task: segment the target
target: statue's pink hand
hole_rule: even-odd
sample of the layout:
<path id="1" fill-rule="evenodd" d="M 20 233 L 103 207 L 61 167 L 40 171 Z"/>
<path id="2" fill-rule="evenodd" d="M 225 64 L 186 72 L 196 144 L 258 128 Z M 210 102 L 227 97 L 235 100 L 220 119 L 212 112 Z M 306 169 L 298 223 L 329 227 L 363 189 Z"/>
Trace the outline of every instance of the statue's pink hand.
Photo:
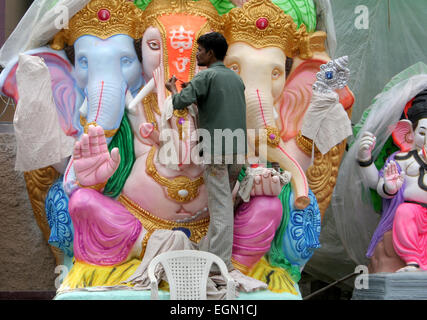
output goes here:
<path id="1" fill-rule="evenodd" d="M 78 182 L 83 186 L 93 186 L 107 181 L 112 176 L 119 166 L 120 158 L 119 149 L 115 148 L 109 153 L 103 128 L 99 126 L 89 126 L 88 134 L 83 134 L 80 141 L 75 143 L 73 156 L 74 160 L 74 169 Z"/>
<path id="2" fill-rule="evenodd" d="M 394 161 L 390 161 L 389 163 L 384 170 L 384 182 L 385 190 L 390 194 L 395 194 L 402 187 L 404 180 L 404 174 L 403 172 L 399 174 L 396 163 Z"/>
<path id="3" fill-rule="evenodd" d="M 262 174 L 256 175 L 254 179 L 254 183 L 253 187 L 251 191 L 251 196 L 277 196 L 280 194 L 282 187 L 280 180 L 278 176 L 272 176 L 270 171 L 267 169 L 265 169 Z"/>

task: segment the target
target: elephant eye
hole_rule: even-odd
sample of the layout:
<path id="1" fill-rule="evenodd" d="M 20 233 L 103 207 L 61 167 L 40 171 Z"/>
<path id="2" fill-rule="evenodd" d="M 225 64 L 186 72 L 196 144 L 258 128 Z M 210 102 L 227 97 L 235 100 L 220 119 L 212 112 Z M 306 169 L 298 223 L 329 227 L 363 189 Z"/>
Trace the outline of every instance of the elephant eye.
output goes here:
<path id="1" fill-rule="evenodd" d="M 155 50 L 160 50 L 160 46 L 159 42 L 155 40 L 150 40 L 152 41 L 148 41 L 147 43 L 150 48 L 150 49 Z"/>
<path id="2" fill-rule="evenodd" d="M 83 69 L 87 69 L 88 67 L 88 59 L 86 57 L 82 57 L 78 60 L 79 66 Z"/>
<path id="3" fill-rule="evenodd" d="M 282 74 L 282 72 L 278 69 L 274 69 L 272 72 L 272 79 L 275 80 L 279 78 Z"/>
<path id="4" fill-rule="evenodd" d="M 121 59 L 121 63 L 124 65 L 128 65 L 132 64 L 133 61 L 134 60 L 128 57 L 124 57 L 122 58 Z"/>
<path id="5" fill-rule="evenodd" d="M 240 69 L 238 64 L 235 63 L 233 64 L 229 67 L 230 69 L 238 74 L 240 74 Z"/>

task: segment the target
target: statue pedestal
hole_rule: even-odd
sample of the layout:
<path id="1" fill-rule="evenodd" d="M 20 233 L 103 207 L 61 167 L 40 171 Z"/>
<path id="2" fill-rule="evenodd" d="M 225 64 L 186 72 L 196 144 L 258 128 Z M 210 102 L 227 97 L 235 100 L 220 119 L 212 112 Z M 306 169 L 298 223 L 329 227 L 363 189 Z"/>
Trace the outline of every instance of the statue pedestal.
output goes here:
<path id="1" fill-rule="evenodd" d="M 133 290 L 116 290 L 96 292 L 81 291 L 75 290 L 77 291 L 59 294 L 53 300 L 151 300 L 151 292 L 148 290 L 141 291 Z M 280 293 L 275 293 L 268 290 L 259 291 L 250 293 L 239 292 L 239 296 L 235 300 L 303 300 L 299 291 L 297 296 L 286 292 Z M 159 300 L 170 300 L 170 293 L 159 289 Z M 299 288 L 296 284 L 296 289 Z"/>
<path id="2" fill-rule="evenodd" d="M 352 300 L 427 300 L 427 271 L 420 271 L 416 272 L 386 273 L 369 274 L 367 280 L 369 285 L 369 289 L 354 289 Z"/>

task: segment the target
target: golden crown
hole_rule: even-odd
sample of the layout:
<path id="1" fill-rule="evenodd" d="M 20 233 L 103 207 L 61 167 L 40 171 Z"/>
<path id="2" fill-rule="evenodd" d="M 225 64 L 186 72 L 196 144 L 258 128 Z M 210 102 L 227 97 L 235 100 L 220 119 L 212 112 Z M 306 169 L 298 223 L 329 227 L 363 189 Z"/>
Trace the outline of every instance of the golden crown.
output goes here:
<path id="1" fill-rule="evenodd" d="M 130 36 L 135 39 L 140 39 L 142 35 L 140 27 L 142 11 L 136 7 L 132 1 L 124 0 L 92 0 L 85 8 L 81 10 L 70 19 L 68 29 L 62 29 L 55 37 L 51 45 L 53 49 L 59 50 L 64 48 L 64 44 L 72 45 L 80 37 L 84 35 L 93 35 L 102 39 L 106 39 L 114 35 L 121 34 L 125 34 Z"/>
<path id="2" fill-rule="evenodd" d="M 181 14 L 201 16 L 206 18 L 210 27 L 215 31 L 221 32 L 223 28 L 222 20 L 216 9 L 209 0 L 201 0 L 197 1 L 189 0 L 152 0 L 146 8 L 143 13 L 141 28 L 143 30 L 150 26 L 156 26 L 156 20 L 158 16 L 173 14 Z"/>
<path id="3" fill-rule="evenodd" d="M 225 28 L 224 33 L 229 45 L 236 42 L 245 42 L 257 48 L 262 48 L 271 46 L 275 46 L 281 48 L 287 56 L 292 58 L 296 56 L 307 59 L 312 57 L 312 52 L 310 48 L 310 39 L 304 24 L 298 28 L 292 17 L 286 14 L 277 6 L 269 0 L 253 0 L 245 3 L 242 8 L 234 8 L 224 17 L 225 23 Z"/>

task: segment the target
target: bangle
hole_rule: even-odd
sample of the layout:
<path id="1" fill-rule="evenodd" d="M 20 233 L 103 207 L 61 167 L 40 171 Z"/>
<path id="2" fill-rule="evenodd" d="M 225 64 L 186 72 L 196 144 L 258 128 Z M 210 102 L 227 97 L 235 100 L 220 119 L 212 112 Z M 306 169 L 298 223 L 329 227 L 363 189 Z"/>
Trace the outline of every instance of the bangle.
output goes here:
<path id="1" fill-rule="evenodd" d="M 108 181 L 108 180 L 103 183 L 101 183 L 91 186 L 84 186 L 79 183 L 79 182 L 77 183 L 79 187 L 84 188 L 94 189 L 95 190 L 100 191 L 104 189 Z"/>
<path id="2" fill-rule="evenodd" d="M 394 196 L 398 193 L 396 192 L 393 194 L 388 193 L 385 189 L 385 185 L 384 183 L 382 188 L 385 195 L 386 194 L 388 196 Z"/>
<path id="3" fill-rule="evenodd" d="M 299 131 L 296 137 L 296 143 L 299 148 L 306 154 L 310 156 L 311 156 L 313 147 L 313 141 L 310 139 L 309 139 L 301 134 L 301 131 Z M 315 152 L 317 151 L 316 149 Z"/>
<path id="4" fill-rule="evenodd" d="M 371 159 L 367 161 L 365 161 L 357 160 L 357 161 L 359 165 L 359 166 L 363 167 L 367 167 L 371 165 L 373 163 L 373 159 L 371 156 Z"/>

